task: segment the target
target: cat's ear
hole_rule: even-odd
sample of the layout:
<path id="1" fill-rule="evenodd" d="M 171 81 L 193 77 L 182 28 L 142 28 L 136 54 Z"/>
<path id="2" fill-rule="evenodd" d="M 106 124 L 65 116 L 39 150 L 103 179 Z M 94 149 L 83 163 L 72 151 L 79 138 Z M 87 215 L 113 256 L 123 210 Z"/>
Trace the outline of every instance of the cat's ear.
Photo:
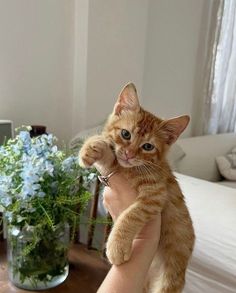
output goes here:
<path id="1" fill-rule="evenodd" d="M 115 115 L 119 115 L 122 111 L 123 110 L 139 111 L 140 107 L 136 88 L 134 84 L 132 83 L 128 83 L 122 90 L 114 107 L 114 113 Z"/>
<path id="2" fill-rule="evenodd" d="M 163 121 L 161 125 L 161 130 L 164 132 L 165 136 L 166 143 L 170 145 L 174 143 L 185 129 L 189 123 L 190 119 L 191 118 L 187 115 L 183 115 L 178 117 Z"/>

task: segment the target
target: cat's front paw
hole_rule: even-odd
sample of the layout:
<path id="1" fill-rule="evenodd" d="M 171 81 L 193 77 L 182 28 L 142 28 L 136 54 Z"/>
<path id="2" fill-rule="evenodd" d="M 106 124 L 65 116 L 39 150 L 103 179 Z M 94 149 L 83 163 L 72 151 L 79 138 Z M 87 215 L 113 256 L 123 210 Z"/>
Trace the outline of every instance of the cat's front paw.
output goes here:
<path id="1" fill-rule="evenodd" d="M 96 137 L 92 137 L 85 142 L 81 149 L 79 153 L 79 162 L 80 166 L 84 168 L 88 168 L 94 165 L 94 163 L 102 159 L 102 158 L 108 147 L 106 142 L 99 137 L 100 136 L 94 136 Z"/>
<path id="2" fill-rule="evenodd" d="M 131 242 L 126 239 L 118 239 L 118 237 L 114 237 L 111 232 L 110 238 L 109 236 L 106 248 L 106 254 L 108 259 L 110 263 L 115 265 L 119 265 L 129 260 L 131 256 L 132 248 L 132 242 Z"/>

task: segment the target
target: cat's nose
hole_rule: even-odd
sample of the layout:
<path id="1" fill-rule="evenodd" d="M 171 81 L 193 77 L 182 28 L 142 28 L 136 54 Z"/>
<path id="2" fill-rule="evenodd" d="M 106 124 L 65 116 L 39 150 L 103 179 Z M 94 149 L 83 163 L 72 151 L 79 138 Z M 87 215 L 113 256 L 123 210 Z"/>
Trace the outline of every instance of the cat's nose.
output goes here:
<path id="1" fill-rule="evenodd" d="M 135 156 L 134 152 L 130 150 L 125 150 L 125 155 L 127 160 L 130 159 L 134 158 Z"/>

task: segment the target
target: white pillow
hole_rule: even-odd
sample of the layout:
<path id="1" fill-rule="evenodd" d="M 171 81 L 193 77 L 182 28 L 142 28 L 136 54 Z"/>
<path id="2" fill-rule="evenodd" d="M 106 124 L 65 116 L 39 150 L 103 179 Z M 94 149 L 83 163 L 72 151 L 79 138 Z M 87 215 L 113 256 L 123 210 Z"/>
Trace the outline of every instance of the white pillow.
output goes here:
<path id="1" fill-rule="evenodd" d="M 232 181 L 236 181 L 236 147 L 232 149 L 231 153 L 226 155 L 227 156 L 220 156 L 216 158 L 217 165 L 222 176 L 227 179 Z"/>
<path id="2" fill-rule="evenodd" d="M 176 143 L 172 145 L 167 155 L 167 158 L 171 168 L 174 171 L 178 171 L 178 163 L 186 154 L 180 146 Z"/>
<path id="3" fill-rule="evenodd" d="M 86 139 L 89 137 L 97 134 L 101 134 L 102 130 L 104 126 L 104 124 L 102 124 L 96 127 L 87 129 L 80 132 L 71 140 L 69 145 L 70 149 L 75 150 L 80 149 L 80 148 L 85 140 Z"/>

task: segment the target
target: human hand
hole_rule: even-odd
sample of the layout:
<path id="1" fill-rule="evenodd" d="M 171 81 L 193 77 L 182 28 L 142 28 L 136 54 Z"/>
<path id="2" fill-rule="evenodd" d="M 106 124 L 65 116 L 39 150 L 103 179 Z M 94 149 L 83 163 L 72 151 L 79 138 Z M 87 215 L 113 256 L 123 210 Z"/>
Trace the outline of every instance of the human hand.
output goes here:
<path id="1" fill-rule="evenodd" d="M 127 181 L 122 175 L 118 173 L 112 176 L 109 181 L 111 187 L 105 187 L 103 195 L 103 203 L 111 215 L 114 221 L 118 218 L 121 213 L 125 210 L 132 204 L 135 202 L 137 196 L 137 192 L 132 188 Z M 159 214 L 153 217 L 143 228 L 140 233 L 136 236 L 133 242 L 133 245 L 138 243 L 142 244 L 143 241 L 152 241 L 158 244 L 160 236 L 161 222 L 161 215 Z M 112 242 L 116 242 L 114 239 Z"/>
<path id="2" fill-rule="evenodd" d="M 146 279 L 147 274 L 158 247 L 161 227 L 161 216 L 158 215 L 147 223 L 140 233 L 138 234 L 133 242 L 132 249 L 132 253 L 130 259 L 119 266 L 113 265 L 98 291 L 100 293 L 113 292 L 114 290 L 118 293 L 143 292 L 143 285 Z M 115 222 L 118 216 L 134 202 L 137 196 L 137 192 L 131 188 L 128 182 L 118 172 L 112 176 L 109 180 L 110 187 L 105 188 L 103 197 L 104 199 L 104 204 L 110 213 Z"/>

